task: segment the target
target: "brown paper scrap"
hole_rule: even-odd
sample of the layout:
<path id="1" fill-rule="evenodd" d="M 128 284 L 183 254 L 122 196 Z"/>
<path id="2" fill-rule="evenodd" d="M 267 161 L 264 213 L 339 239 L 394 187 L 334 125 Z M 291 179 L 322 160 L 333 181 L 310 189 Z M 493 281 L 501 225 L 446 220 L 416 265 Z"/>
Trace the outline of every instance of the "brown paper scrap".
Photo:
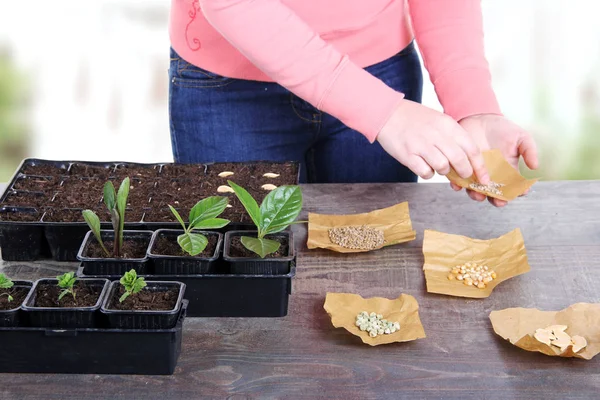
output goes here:
<path id="1" fill-rule="evenodd" d="M 397 342 L 411 341 L 426 337 L 424 329 L 419 318 L 417 300 L 412 296 L 403 293 L 397 299 L 391 300 L 386 298 L 376 297 L 366 299 L 357 294 L 343 293 L 327 293 L 324 308 L 331 318 L 333 326 L 337 328 L 343 328 L 354 335 L 359 336 L 363 342 L 372 346 Z M 400 329 L 394 333 L 390 334 L 379 335 L 373 338 L 365 331 L 361 331 L 355 324 L 357 315 L 362 311 L 373 312 L 380 314 L 389 321 L 400 323 Z"/>
<path id="2" fill-rule="evenodd" d="M 364 249 L 351 249 L 343 247 L 331 242 L 329 235 L 329 228 L 348 226 L 359 226 L 364 225 L 371 228 L 383 230 L 384 234 L 384 245 L 374 249 L 410 241 L 416 239 L 416 232 L 412 229 L 412 225 L 409 213 L 408 202 L 404 202 L 387 208 L 377 210 L 367 213 L 347 215 L 330 215 L 309 213 L 308 234 L 308 238 L 307 245 L 309 249 L 324 248 L 343 253 L 350 253 L 372 251 Z"/>
<path id="3" fill-rule="evenodd" d="M 518 275 L 524 274 L 530 270 L 523 238 L 521 232 L 518 228 L 498 238 L 487 240 L 481 240 L 429 230 L 425 230 L 423 246 L 424 262 L 423 268 L 425 275 L 428 292 L 462 297 L 477 298 L 485 298 L 489 296 L 495 287 L 504 281 Z M 487 284 L 486 288 L 482 289 L 464 285 L 462 281 L 448 280 L 448 275 L 453 267 L 462 265 L 468 262 L 474 262 L 480 265 L 486 265 L 497 273 L 497 278 Z"/>
<path id="4" fill-rule="evenodd" d="M 489 316 L 494 330 L 499 336 L 507 340 L 512 344 L 522 349 L 533 352 L 539 352 L 550 356 L 573 357 L 589 360 L 600 352 L 600 304 L 586 303 L 576 303 L 561 311 L 541 311 L 537 309 L 525 308 L 512 308 L 491 312 Z M 574 353 L 571 346 L 563 352 L 559 348 L 539 342 L 533 336 L 537 328 L 545 328 L 551 325 L 567 325 L 566 333 L 572 336 L 583 336 L 587 341 L 587 346 L 578 353 Z"/>
<path id="5" fill-rule="evenodd" d="M 461 187 L 475 191 L 500 200 L 511 201 L 525 193 L 539 179 L 526 179 L 506 161 L 500 150 L 495 149 L 483 152 L 482 153 L 491 181 L 505 185 L 500 188 L 502 195 L 495 194 L 476 189 L 472 189 L 468 186 L 472 183 L 478 183 L 474 175 L 467 179 L 461 178 L 453 168 L 446 176 L 451 182 Z"/>

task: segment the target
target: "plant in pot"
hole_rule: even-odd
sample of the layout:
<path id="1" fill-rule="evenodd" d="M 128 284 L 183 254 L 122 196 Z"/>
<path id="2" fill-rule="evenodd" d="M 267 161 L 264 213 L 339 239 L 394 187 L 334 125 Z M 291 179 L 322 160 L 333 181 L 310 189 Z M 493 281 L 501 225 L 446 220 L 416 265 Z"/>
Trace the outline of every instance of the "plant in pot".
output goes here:
<path id="1" fill-rule="evenodd" d="M 30 325 L 36 327 L 63 328 L 94 328 L 97 324 L 96 317 L 107 291 L 109 282 L 107 279 L 78 279 L 72 271 L 52 279 L 39 279 L 33 285 L 22 306 L 22 310 L 28 315 Z"/>
<path id="2" fill-rule="evenodd" d="M 198 274 L 215 273 L 217 269 L 217 261 L 219 257 L 223 237 L 222 233 L 202 230 L 221 229 L 231 221 L 217 217 L 227 208 L 228 198 L 219 196 L 211 196 L 200 201 L 190 210 L 187 228 L 183 219 L 175 208 L 169 205 L 170 210 L 182 226 L 183 230 L 159 229 L 154 232 L 149 247 L 148 256 L 153 262 L 154 274 L 159 275 Z"/>
<path id="3" fill-rule="evenodd" d="M 179 316 L 186 285 L 180 282 L 168 281 L 145 281 L 143 277 L 138 276 L 135 270 L 131 269 L 122 276 L 119 281 L 112 282 L 106 298 L 101 308 L 102 313 L 108 317 L 108 323 L 111 328 L 124 329 L 169 329 L 175 325 Z"/>
<path id="4" fill-rule="evenodd" d="M 14 281 L 2 274 L 0 274 L 0 327 L 14 327 L 19 325 L 19 309 L 30 291 L 33 283 L 29 281 Z"/>
<path id="5" fill-rule="evenodd" d="M 125 214 L 130 187 L 130 178 L 124 178 L 117 193 L 111 181 L 106 182 L 103 189 L 103 196 L 104 202 L 111 216 L 112 230 L 101 230 L 100 219 L 92 210 L 83 210 L 83 216 L 90 229 L 86 235 L 81 246 L 77 257 L 82 263 L 84 275 L 123 275 L 131 266 L 139 273 L 143 274 L 147 272 L 147 250 L 153 231 L 124 230 Z"/>
<path id="6" fill-rule="evenodd" d="M 280 186 L 272 190 L 264 199 L 259 207 L 257 202 L 245 189 L 231 181 L 227 181 L 244 207 L 257 229 L 256 231 L 230 231 L 225 234 L 225 244 L 223 258 L 229 265 L 231 274 L 287 274 L 295 257 L 293 237 L 292 232 L 285 229 L 293 223 L 301 223 L 306 221 L 295 221 L 302 208 L 302 194 L 299 186 Z"/>

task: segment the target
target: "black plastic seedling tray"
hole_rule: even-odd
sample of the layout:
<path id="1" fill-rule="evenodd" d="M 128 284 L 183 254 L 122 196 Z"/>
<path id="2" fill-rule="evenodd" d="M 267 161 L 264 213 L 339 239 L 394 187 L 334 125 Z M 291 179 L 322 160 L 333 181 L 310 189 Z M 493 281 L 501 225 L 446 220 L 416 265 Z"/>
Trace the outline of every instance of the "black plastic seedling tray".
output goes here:
<path id="1" fill-rule="evenodd" d="M 56 373 L 79 374 L 128 374 L 151 375 L 173 375 L 181 351 L 182 329 L 188 302 L 184 300 L 176 326 L 172 329 L 154 330 L 94 329 L 75 329 L 57 330 L 42 328 L 17 327 L 13 328 L 0 328 L 0 340 L 2 347 L 0 354 L 0 373 Z"/>
<path id="2" fill-rule="evenodd" d="M 292 290 L 292 279 L 297 271 L 292 263 L 289 273 L 282 275 L 237 275 L 229 274 L 195 275 L 146 275 L 145 280 L 150 281 L 177 281 L 186 284 L 185 298 L 190 301 L 187 312 L 188 317 L 282 317 L 287 315 L 289 296 Z M 93 278 L 105 278 L 111 280 L 119 280 L 119 276 L 89 276 L 84 274 L 84 267 L 80 267 L 77 273 L 78 277 Z"/>
<path id="3" fill-rule="evenodd" d="M 122 170 L 131 167 L 145 167 L 142 174 L 130 176 L 132 180 L 154 180 L 155 188 L 161 179 L 172 180 L 181 179 L 181 176 L 161 176 L 163 169 L 180 165 L 168 163 L 142 164 L 138 163 L 116 162 L 57 161 L 29 158 L 23 160 L 4 192 L 0 196 L 0 214 L 21 211 L 36 216 L 30 221 L 18 221 L 0 220 L 0 244 L 2 259 L 9 261 L 29 261 L 50 257 L 57 261 L 75 261 L 78 249 L 88 229 L 85 222 L 49 221 L 47 216 L 53 211 L 66 209 L 91 208 L 102 209 L 101 198 L 94 199 L 93 204 L 73 204 L 68 202 L 59 207 L 56 199 L 61 199 L 70 182 L 87 180 L 87 182 L 110 179 L 117 185 L 126 173 Z M 153 205 L 151 195 L 148 201 L 137 205 L 140 220 L 125 222 L 125 229 L 134 230 L 180 229 L 178 222 L 151 220 L 151 213 Z M 41 193 L 44 200 L 39 207 L 13 207 L 3 201 L 9 196 L 15 194 L 15 185 L 18 180 L 17 192 L 26 195 L 37 196 Z M 253 161 L 246 163 L 226 163 L 244 166 L 265 163 L 287 165 L 293 168 L 294 182 L 287 182 L 279 184 L 298 184 L 300 168 L 297 162 L 287 162 Z M 233 218 L 231 224 L 219 231 L 224 232 L 235 229 L 240 231 L 254 228 L 245 221 L 237 221 Z M 53 181 L 45 174 L 49 171 L 40 170 L 40 166 L 52 167 L 57 174 Z M 198 172 L 206 171 L 218 164 L 187 164 L 193 166 L 198 166 Z M 39 191 L 45 182 L 61 181 L 44 192 Z M 28 179 L 42 182 L 37 186 L 26 186 Z M 93 170 L 102 174 L 97 180 L 90 180 Z M 103 225 L 105 229 L 111 227 L 107 220 Z M 95 188 L 99 194 L 103 191 Z"/>

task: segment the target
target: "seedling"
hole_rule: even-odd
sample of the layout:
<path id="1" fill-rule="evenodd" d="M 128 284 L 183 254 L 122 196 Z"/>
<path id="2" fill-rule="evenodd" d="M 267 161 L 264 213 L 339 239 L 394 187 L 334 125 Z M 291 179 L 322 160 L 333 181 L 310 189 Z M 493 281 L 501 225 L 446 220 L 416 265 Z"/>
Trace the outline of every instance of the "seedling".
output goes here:
<path id="1" fill-rule="evenodd" d="M 116 258 L 120 257 L 123 241 L 123 234 L 125 215 L 125 210 L 130 187 L 130 180 L 127 176 L 122 182 L 117 193 L 115 193 L 115 189 L 111 180 L 105 183 L 103 191 L 104 202 L 110 213 L 114 234 L 113 252 L 112 256 Z M 83 210 L 83 217 L 93 233 L 96 239 L 107 256 L 111 257 L 110 253 L 105 246 L 101 237 L 101 231 L 100 221 L 97 215 L 92 210 Z"/>
<path id="2" fill-rule="evenodd" d="M 74 272 L 69 272 L 57 277 L 58 281 L 58 285 L 62 290 L 59 295 L 58 299 L 59 301 L 67 294 L 71 294 L 74 300 L 76 300 L 76 295 L 73 289 L 73 287 L 77 279 L 75 276 Z"/>
<path id="3" fill-rule="evenodd" d="M 191 210 L 189 214 L 189 223 L 187 227 L 182 218 L 175 208 L 169 205 L 171 211 L 180 223 L 184 231 L 184 234 L 178 236 L 177 241 L 183 251 L 187 252 L 191 256 L 195 256 L 203 252 L 208 243 L 208 239 L 203 235 L 199 233 L 193 233 L 194 230 L 207 229 L 218 229 L 227 225 L 231 221 L 217 217 L 227 208 L 228 200 L 226 197 L 216 196 L 212 196 L 198 202 Z"/>
<path id="4" fill-rule="evenodd" d="M 277 241 L 265 238 L 266 235 L 277 233 L 284 230 L 293 223 L 301 223 L 306 221 L 294 221 L 300 213 L 302 206 L 302 194 L 299 186 L 281 186 L 271 191 L 264 199 L 259 208 L 255 199 L 243 188 L 233 182 L 228 181 L 229 185 L 234 191 L 236 195 L 244 207 L 257 228 L 258 232 L 258 237 L 242 236 L 241 241 L 245 248 L 263 258 L 267 255 L 276 252 L 281 244 Z"/>
<path id="5" fill-rule="evenodd" d="M 128 297 L 133 294 L 137 294 L 147 285 L 143 277 L 138 277 L 136 271 L 132 269 L 125 273 L 120 279 L 121 285 L 125 288 L 125 293 L 120 297 L 119 302 L 121 303 Z"/>
<path id="6" fill-rule="evenodd" d="M 3 274 L 0 274 L 0 289 L 9 289 L 13 287 L 14 286 L 14 282 Z M 7 292 L 0 295 L 1 296 L 7 296 L 9 302 L 13 301 L 13 297 Z"/>

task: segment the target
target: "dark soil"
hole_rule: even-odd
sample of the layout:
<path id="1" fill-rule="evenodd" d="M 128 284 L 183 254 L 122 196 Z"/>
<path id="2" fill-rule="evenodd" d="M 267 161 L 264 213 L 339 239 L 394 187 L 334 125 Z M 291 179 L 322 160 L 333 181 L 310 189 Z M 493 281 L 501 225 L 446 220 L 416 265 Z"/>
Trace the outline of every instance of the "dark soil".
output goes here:
<path id="1" fill-rule="evenodd" d="M 160 222 L 162 223 L 166 222 L 171 223 L 175 223 L 179 224 L 176 218 L 172 213 L 169 208 L 163 208 L 159 209 L 147 209 L 144 218 L 144 222 Z M 181 209 L 175 207 L 185 221 L 187 221 L 187 214 Z"/>
<path id="2" fill-rule="evenodd" d="M 245 248 L 241 241 L 241 236 L 235 236 L 231 238 L 231 245 L 229 251 L 229 256 L 235 257 L 259 258 L 259 256 Z M 288 252 L 289 246 L 287 237 L 267 235 L 265 238 L 277 241 L 281 243 L 280 249 L 274 253 L 269 254 L 264 258 L 288 257 Z"/>
<path id="3" fill-rule="evenodd" d="M 22 303 L 31 289 L 28 287 L 14 287 L 8 290 L 4 289 L 0 289 L 0 310 L 8 310 L 18 308 Z M 4 294 L 7 293 L 13 297 L 13 300 L 9 302 L 8 297 Z"/>
<path id="4" fill-rule="evenodd" d="M 129 296 L 121 303 L 118 301 L 125 291 L 123 286 L 119 285 L 118 290 L 114 291 L 113 296 L 109 305 L 108 309 L 125 310 L 158 310 L 169 311 L 174 309 L 179 295 L 179 288 L 172 288 L 159 290 L 151 288 L 145 288 L 137 294 L 133 294 Z"/>
<path id="5" fill-rule="evenodd" d="M 8 194 L 4 200 L 1 205 L 4 206 L 22 207 L 39 208 L 50 204 L 50 200 L 49 196 L 42 193 L 30 192 L 14 192 Z"/>
<path id="6" fill-rule="evenodd" d="M 114 168 L 114 164 L 109 164 L 105 166 L 89 165 L 77 163 L 71 165 L 70 172 L 70 176 L 81 177 L 91 177 L 106 178 L 110 175 Z"/>
<path id="7" fill-rule="evenodd" d="M 143 258 L 145 257 L 150 238 L 139 239 L 135 240 L 129 239 L 125 237 L 123 241 L 123 245 L 121 251 L 121 258 L 128 259 Z M 107 257 L 95 238 L 92 238 L 83 257 L 98 258 L 107 258 Z M 113 240 L 107 240 L 103 238 L 104 244 L 108 251 L 112 253 L 113 245 Z M 114 258 L 112 256 L 108 258 Z"/>
<path id="8" fill-rule="evenodd" d="M 159 171 L 158 167 L 151 166 L 118 165 L 112 175 L 116 177 L 121 180 L 128 176 L 131 180 L 136 177 L 141 178 L 153 178 L 157 176 Z"/>
<path id="9" fill-rule="evenodd" d="M 196 180 L 204 178 L 204 174 L 205 166 L 196 164 L 192 165 L 179 164 L 177 165 L 163 165 L 160 172 L 159 177 L 166 178 L 176 178 L 183 177 Z"/>
<path id="10" fill-rule="evenodd" d="M 84 222 L 81 209 L 55 209 L 47 212 L 42 220 L 45 222 Z"/>
<path id="11" fill-rule="evenodd" d="M 155 191 L 155 181 L 151 179 L 149 180 L 135 180 L 131 182 L 128 198 L 127 205 L 133 207 L 138 208 L 147 207 L 149 203 L 151 197 Z"/>
<path id="12" fill-rule="evenodd" d="M 57 166 L 42 164 L 38 164 L 36 165 L 25 165 L 20 172 L 27 175 L 50 176 L 67 175 L 66 165 L 64 169 Z"/>
<path id="13" fill-rule="evenodd" d="M 47 193 L 56 190 L 60 183 L 60 179 L 56 178 L 50 178 L 29 176 L 25 176 L 20 178 L 16 180 L 13 186 L 13 190 L 30 191 L 39 192 L 43 192 Z"/>
<path id="14" fill-rule="evenodd" d="M 103 288 L 101 285 L 87 285 L 77 281 L 74 286 L 75 300 L 71 294 L 66 294 L 59 302 L 58 298 L 62 290 L 57 285 L 49 284 L 42 284 L 37 287 L 36 292 L 35 307 L 59 307 L 63 308 L 70 307 L 92 307 L 96 304 Z"/>
<path id="15" fill-rule="evenodd" d="M 42 217 L 40 212 L 29 213 L 16 211 L 15 212 L 9 211 L 2 211 L 0 214 L 0 221 L 4 221 L 27 222 L 33 222 L 37 221 Z"/>
<path id="16" fill-rule="evenodd" d="M 101 201 L 103 194 L 103 188 L 105 181 L 98 179 L 77 178 L 73 179 L 69 179 L 64 181 L 62 186 L 63 190 L 55 195 L 51 206 L 57 208 L 92 208 Z"/>
<path id="17" fill-rule="evenodd" d="M 151 254 L 162 255 L 189 257 L 191 256 L 187 252 L 183 251 L 177 242 L 177 235 L 171 235 L 167 236 L 163 235 L 159 236 L 155 242 L 154 246 L 151 250 Z M 208 239 L 208 244 L 204 251 L 194 257 L 201 258 L 209 258 L 214 255 L 218 239 L 218 235 L 212 234 L 204 234 Z"/>
<path id="18" fill-rule="evenodd" d="M 156 188 L 151 204 L 153 208 L 168 208 L 168 204 L 176 208 L 190 209 L 199 201 L 206 197 L 210 196 L 211 190 L 207 191 L 203 182 L 186 179 L 176 179 L 172 180 L 158 180 Z"/>

